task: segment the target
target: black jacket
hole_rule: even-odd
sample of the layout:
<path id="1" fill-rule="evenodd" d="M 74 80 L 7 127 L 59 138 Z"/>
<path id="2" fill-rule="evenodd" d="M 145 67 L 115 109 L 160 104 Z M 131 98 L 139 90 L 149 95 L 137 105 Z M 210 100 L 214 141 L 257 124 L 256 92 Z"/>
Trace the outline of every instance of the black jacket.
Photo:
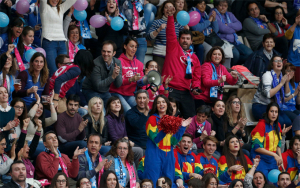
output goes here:
<path id="1" fill-rule="evenodd" d="M 12 179 L 11 182 L 8 183 L 3 185 L 2 188 L 19 188 L 19 187 Z M 29 188 L 33 185 L 28 184 L 28 188 Z M 26 174 L 25 175 L 26 177 Z"/>
<path id="2" fill-rule="evenodd" d="M 92 133 L 96 133 L 100 135 L 101 137 L 101 144 L 103 144 L 108 141 L 108 135 L 107 124 L 107 120 L 105 116 L 104 119 L 104 126 L 102 131 L 102 135 L 100 132 L 100 128 L 99 126 L 97 132 L 93 127 L 93 125 L 91 117 L 89 114 L 86 114 L 83 118 L 84 120 L 88 119 L 88 123 L 86 127 L 85 128 L 86 137 Z"/>

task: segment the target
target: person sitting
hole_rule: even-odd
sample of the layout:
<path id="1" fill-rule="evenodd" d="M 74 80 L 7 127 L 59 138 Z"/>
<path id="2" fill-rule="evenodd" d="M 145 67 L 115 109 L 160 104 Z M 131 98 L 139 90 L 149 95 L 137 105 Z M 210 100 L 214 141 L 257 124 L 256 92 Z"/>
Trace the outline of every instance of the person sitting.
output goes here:
<path id="1" fill-rule="evenodd" d="M 161 187 L 166 188 L 172 188 L 173 183 L 172 183 L 171 179 L 165 176 L 164 177 L 160 177 L 156 182 L 156 187 L 159 188 Z"/>
<path id="2" fill-rule="evenodd" d="M 245 62 L 244 66 L 248 68 L 251 73 L 258 77 L 262 78 L 262 75 L 268 70 L 268 66 L 270 61 L 272 57 L 276 56 L 280 56 L 280 53 L 278 52 L 274 49 L 275 45 L 275 37 L 273 34 L 269 33 L 263 36 L 263 39 L 262 44 L 263 48 L 261 48 L 256 51 L 248 57 L 248 58 Z"/>
<path id="3" fill-rule="evenodd" d="M 228 12 L 229 0 L 214 0 L 214 7 L 216 8 L 212 9 L 216 12 L 216 19 L 218 23 L 219 28 L 219 32 L 218 33 L 221 39 L 227 41 L 234 46 L 232 49 L 233 57 L 231 60 L 231 66 L 244 64 L 244 62 L 253 51 L 245 45 L 240 41 L 239 42 L 238 35 L 235 33 L 242 30 L 242 25 L 240 21 L 236 19 L 236 17 L 230 12 Z"/>
<path id="4" fill-rule="evenodd" d="M 153 184 L 152 180 L 148 179 L 143 179 L 140 184 L 140 187 L 143 188 L 153 188 Z"/>
<path id="5" fill-rule="evenodd" d="M 57 121 L 55 125 L 54 124 L 54 128 L 57 134 L 59 142 L 60 142 L 60 146 L 59 148 L 62 153 L 67 154 L 71 159 L 73 155 L 73 152 L 77 147 L 82 148 L 86 147 L 86 142 L 84 141 L 85 135 L 86 137 L 85 130 L 86 125 L 87 127 L 88 120 L 83 121 L 81 117 L 77 112 L 79 107 L 80 98 L 76 95 L 70 95 L 66 101 L 67 109 L 64 113 L 58 115 Z"/>
<path id="6" fill-rule="evenodd" d="M 179 110 L 179 102 L 175 99 L 171 97 L 168 97 L 168 101 L 169 100 L 173 110 L 172 116 L 179 117 L 181 116 L 181 114 Z"/>
<path id="7" fill-rule="evenodd" d="M 34 2 L 33 0 L 30 5 L 30 7 L 35 7 L 32 9 L 34 9 L 32 13 L 30 14 L 28 14 L 28 18 L 27 23 L 28 21 L 28 26 L 32 26 L 30 27 L 34 28 L 34 39 L 33 44 L 37 46 L 42 46 L 41 44 L 42 26 L 40 15 L 39 8 L 39 1 Z"/>
<path id="8" fill-rule="evenodd" d="M 262 172 L 258 171 L 256 171 L 257 166 L 259 165 L 260 159 L 261 158 L 257 157 L 253 159 L 253 165 L 251 169 L 249 170 L 244 179 L 244 187 L 249 188 L 265 188 L 265 184 L 266 186 L 268 184 L 267 180 L 265 176 Z"/>
<path id="9" fill-rule="evenodd" d="M 219 181 L 218 177 L 214 174 L 212 173 L 208 173 L 204 175 L 202 179 L 202 181 L 204 185 L 205 188 L 217 188 L 219 185 Z"/>
<path id="10" fill-rule="evenodd" d="M 83 155 L 78 156 L 79 164 L 79 168 L 78 179 L 85 178 L 86 178 L 91 181 L 92 186 L 99 187 L 100 183 L 100 179 L 104 172 L 104 170 L 108 169 L 112 162 L 102 158 L 99 152 L 101 147 L 100 135 L 95 133 L 92 133 L 88 136 L 87 141 L 87 149 Z"/>
<path id="11" fill-rule="evenodd" d="M 246 173 L 251 169 L 253 164 L 251 160 L 249 159 L 247 155 L 244 154 L 241 148 L 240 143 L 237 136 L 235 135 L 230 135 L 226 138 L 225 143 L 223 149 L 223 156 L 221 156 L 218 162 L 219 178 L 224 184 L 229 184 L 235 179 L 239 179 L 244 180 Z"/>
<path id="12" fill-rule="evenodd" d="M 18 49 L 21 57 L 24 64 L 25 69 L 29 69 L 30 65 L 28 61 L 26 59 L 25 55 L 27 51 L 31 49 L 35 49 L 37 46 L 32 44 L 34 40 L 34 29 L 32 27 L 28 26 L 25 26 L 22 32 L 21 38 L 22 36 L 23 45 L 19 45 Z"/>
<path id="13" fill-rule="evenodd" d="M 235 188 L 239 187 L 240 188 L 244 188 L 245 186 L 243 181 L 239 179 L 236 179 L 232 181 L 228 187 L 229 188 Z"/>
<path id="14" fill-rule="evenodd" d="M 278 34 L 278 32 L 274 26 L 273 26 L 265 15 L 260 15 L 260 10 L 256 2 L 253 1 L 248 4 L 247 9 L 249 17 L 244 20 L 243 25 L 243 30 L 245 34 L 245 35 L 249 42 L 252 50 L 254 51 L 259 49 L 264 35 L 268 33 L 273 33 L 276 37 Z M 279 45 L 281 44 L 276 44 Z"/>
<path id="15" fill-rule="evenodd" d="M 112 161 L 112 163 L 109 168 L 109 170 L 111 170 L 115 172 L 117 176 L 118 181 L 121 186 L 125 188 L 125 187 L 129 188 L 140 187 L 139 180 L 137 173 L 136 167 L 134 163 L 134 156 L 131 145 L 130 144 L 128 139 L 124 138 L 119 138 L 121 139 L 116 140 L 113 145 L 111 150 L 106 154 L 106 157 L 108 161 Z"/>
<path id="16" fill-rule="evenodd" d="M 0 133 L 0 165 L 0 175 L 2 176 L 8 173 L 12 163 L 14 162 L 16 155 L 14 150 L 12 150 L 11 157 L 5 154 L 4 150 L 5 150 L 7 143 L 5 137 L 6 136 L 2 133 Z"/>
<path id="17" fill-rule="evenodd" d="M 76 183 L 76 188 L 92 188 L 93 183 L 88 179 L 86 178 L 79 178 Z"/>
<path id="18" fill-rule="evenodd" d="M 288 62 L 292 63 L 295 66 L 300 67 L 300 29 L 300 10 L 297 14 L 297 16 L 295 19 L 295 23 L 287 30 L 285 34 L 286 38 L 290 41 L 290 44 L 288 54 Z M 298 78 L 297 82 L 299 80 L 299 76 Z"/>
<path id="19" fill-rule="evenodd" d="M 99 97 L 104 101 L 103 105 L 105 106 L 108 99 L 112 96 L 109 92 L 110 85 L 113 83 L 116 88 L 119 88 L 122 84 L 123 80 L 122 79 L 122 68 L 121 61 L 114 57 L 116 53 L 116 44 L 112 41 L 105 41 L 102 45 L 101 56 L 97 57 L 94 61 L 95 66 L 92 73 L 90 77 L 86 77 L 82 85 L 82 91 L 88 101 L 95 96 Z"/>
<path id="20" fill-rule="evenodd" d="M 70 187 L 69 183 L 69 179 L 67 175 L 63 172 L 58 172 L 53 178 L 50 186 L 48 187 L 51 188 L 70 188 L 69 185 Z"/>
<path id="21" fill-rule="evenodd" d="M 101 177 L 100 183 L 100 187 L 98 188 L 119 188 L 120 186 L 118 179 L 118 178 L 115 172 L 111 170 L 106 170 Z"/>
<path id="22" fill-rule="evenodd" d="M 130 140 L 137 146 L 142 147 L 140 148 L 146 149 L 146 145 L 148 137 L 147 136 L 145 127 L 149 117 L 149 105 L 148 107 L 149 100 L 149 96 L 147 91 L 145 90 L 138 90 L 135 94 L 136 101 L 137 105 L 133 107 L 128 111 L 127 112 L 125 116 L 126 128 L 127 135 L 129 139 Z"/>
<path id="23" fill-rule="evenodd" d="M 43 140 L 45 147 L 45 152 L 40 153 L 37 158 L 36 160 L 36 164 L 35 169 L 36 177 L 38 180 L 47 179 L 49 183 L 50 182 L 51 182 L 57 172 L 64 172 L 68 177 L 72 178 L 76 178 L 78 174 L 79 169 L 79 165 L 78 156 L 85 153 L 85 149 L 77 149 L 80 147 L 77 147 L 75 151 L 71 162 L 67 155 L 64 154 L 59 151 L 58 148 L 59 145 L 57 136 L 56 136 L 55 132 L 51 131 L 49 131 L 43 136 Z"/>
<path id="24" fill-rule="evenodd" d="M 178 146 L 172 151 L 174 151 L 175 163 L 175 181 L 177 186 L 180 187 L 184 186 L 185 188 L 189 187 L 188 186 L 186 182 L 193 178 L 202 179 L 202 177 L 200 173 L 203 169 L 199 159 L 195 154 L 191 151 L 190 150 L 193 144 L 192 137 L 193 136 L 185 132 L 182 137 L 179 143 L 179 148 Z"/>
<path id="25" fill-rule="evenodd" d="M 191 179 L 188 183 L 188 188 L 200 188 L 204 187 L 204 185 L 203 181 L 202 181 L 199 179 L 193 178 L 195 179 Z"/>
<path id="26" fill-rule="evenodd" d="M 278 177 L 278 183 L 277 181 L 278 188 L 286 188 L 292 183 L 290 175 L 288 172 L 283 172 L 279 174 Z"/>
<path id="27" fill-rule="evenodd" d="M 11 101 L 10 106 L 14 108 L 15 112 L 14 120 L 15 119 L 19 119 L 19 121 L 20 123 L 10 131 L 9 138 L 10 142 L 14 142 L 11 140 L 13 140 L 18 137 L 20 137 L 21 131 L 23 127 L 23 120 L 27 118 L 27 110 L 24 99 L 19 98 L 15 98 Z"/>

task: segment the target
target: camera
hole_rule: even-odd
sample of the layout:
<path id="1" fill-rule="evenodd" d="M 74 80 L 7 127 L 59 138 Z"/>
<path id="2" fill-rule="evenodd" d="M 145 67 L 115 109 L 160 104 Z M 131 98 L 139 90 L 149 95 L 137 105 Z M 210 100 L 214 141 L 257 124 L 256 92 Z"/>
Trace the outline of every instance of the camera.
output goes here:
<path id="1" fill-rule="evenodd" d="M 223 87 L 219 86 L 218 86 L 217 90 L 219 94 L 223 94 L 224 90 L 223 92 Z"/>

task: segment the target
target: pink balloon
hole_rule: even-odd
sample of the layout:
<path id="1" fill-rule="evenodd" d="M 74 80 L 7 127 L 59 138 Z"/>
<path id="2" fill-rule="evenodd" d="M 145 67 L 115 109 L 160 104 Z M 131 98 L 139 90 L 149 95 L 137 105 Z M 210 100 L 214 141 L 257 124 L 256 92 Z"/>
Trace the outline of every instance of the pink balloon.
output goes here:
<path id="1" fill-rule="evenodd" d="M 195 11 L 193 11 L 189 13 L 190 18 L 190 22 L 189 20 L 188 26 L 194 26 L 199 23 L 201 19 L 201 14 L 200 16 L 199 12 Z"/>
<path id="2" fill-rule="evenodd" d="M 34 49 L 37 50 L 35 51 L 42 53 L 46 58 L 46 53 L 44 49 L 39 47 L 39 48 Z"/>
<path id="3" fill-rule="evenodd" d="M 75 4 L 73 5 L 76 10 L 81 11 L 85 10 L 88 6 L 88 4 L 87 0 L 77 0 Z"/>
<path id="4" fill-rule="evenodd" d="M 104 16 L 100 15 L 95 15 L 91 17 L 90 20 L 90 24 L 95 28 L 99 28 L 103 26 L 103 24 L 104 26 L 106 22 L 106 18 Z"/>
<path id="5" fill-rule="evenodd" d="M 16 9 L 19 14 L 24 14 L 28 12 L 29 10 L 29 2 L 26 0 L 20 0 L 16 5 Z"/>
<path id="6" fill-rule="evenodd" d="M 3 0 L 0 0 L 0 4 L 2 1 Z"/>

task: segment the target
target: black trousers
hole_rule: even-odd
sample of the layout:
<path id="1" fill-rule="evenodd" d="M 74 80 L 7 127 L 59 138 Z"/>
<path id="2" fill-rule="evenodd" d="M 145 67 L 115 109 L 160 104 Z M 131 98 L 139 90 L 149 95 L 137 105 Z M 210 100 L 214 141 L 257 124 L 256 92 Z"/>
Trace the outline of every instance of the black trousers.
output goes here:
<path id="1" fill-rule="evenodd" d="M 171 97 L 177 100 L 179 104 L 179 108 L 180 112 L 184 119 L 186 119 L 190 117 L 192 117 L 196 114 L 195 111 L 195 104 L 194 100 L 191 95 L 189 91 L 188 90 L 184 91 L 178 90 L 171 88 L 170 87 L 169 93 L 169 97 Z"/>

